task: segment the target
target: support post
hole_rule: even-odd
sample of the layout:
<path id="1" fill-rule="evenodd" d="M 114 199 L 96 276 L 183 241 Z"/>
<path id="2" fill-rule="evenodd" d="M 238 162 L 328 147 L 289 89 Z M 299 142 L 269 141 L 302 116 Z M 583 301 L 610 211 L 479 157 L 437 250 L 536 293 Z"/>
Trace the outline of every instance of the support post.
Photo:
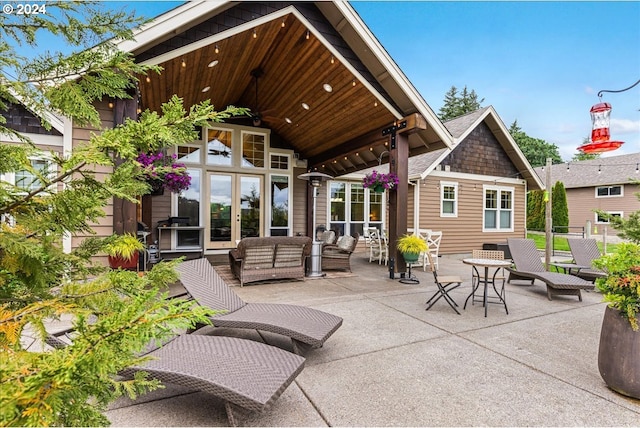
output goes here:
<path id="1" fill-rule="evenodd" d="M 394 173 L 398 176 L 399 182 L 395 189 L 388 192 L 389 196 L 389 229 L 388 233 L 389 257 L 389 274 L 390 278 L 395 278 L 395 271 L 404 273 L 406 269 L 406 264 L 403 258 L 396 248 L 397 241 L 400 236 L 406 233 L 407 227 L 408 169 L 408 160 L 409 146 L 407 134 L 401 133 L 397 133 L 398 130 L 407 127 L 406 119 L 383 130 L 383 135 L 389 136 L 389 172 Z"/>
<path id="2" fill-rule="evenodd" d="M 546 243 L 545 248 L 545 265 L 547 270 L 550 270 L 551 256 L 553 245 L 553 239 L 551 231 L 552 229 L 552 185 L 551 181 L 552 177 L 551 173 L 552 159 L 547 157 L 546 162 L 546 177 L 545 181 L 546 193 L 545 232 L 545 239 Z"/>

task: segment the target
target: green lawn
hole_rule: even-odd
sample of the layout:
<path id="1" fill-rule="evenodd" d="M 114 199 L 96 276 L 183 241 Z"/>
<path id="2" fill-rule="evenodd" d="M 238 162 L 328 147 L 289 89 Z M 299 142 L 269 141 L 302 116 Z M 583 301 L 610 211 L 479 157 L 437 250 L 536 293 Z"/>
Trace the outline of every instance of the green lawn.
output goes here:
<path id="1" fill-rule="evenodd" d="M 556 236 L 554 236 L 554 244 L 553 248 L 558 251 L 570 251 L 569 244 L 568 246 L 567 238 Z M 545 249 L 546 242 L 546 238 L 544 234 L 532 233 L 528 233 L 527 238 L 534 240 L 538 249 Z M 617 245 L 609 243 L 607 245 L 607 252 L 609 253 L 617 251 Z M 602 243 L 598 240 L 598 246 L 602 252 Z"/>

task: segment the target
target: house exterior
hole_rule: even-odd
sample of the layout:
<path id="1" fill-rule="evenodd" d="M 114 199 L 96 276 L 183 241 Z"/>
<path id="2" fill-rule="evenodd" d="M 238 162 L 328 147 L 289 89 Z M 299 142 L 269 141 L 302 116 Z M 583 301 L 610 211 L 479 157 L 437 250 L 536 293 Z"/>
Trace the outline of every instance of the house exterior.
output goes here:
<path id="1" fill-rule="evenodd" d="M 135 41 L 123 41 L 117 46 L 135 55 L 138 62 L 162 66 L 164 72 L 140 80 L 136 109 L 158 110 L 174 93 L 183 98 L 186 107 L 207 99 L 220 110 L 229 105 L 251 107 L 252 116 L 244 119 L 232 119 L 201 128 L 199 139 L 175 150 L 180 162 L 185 163 L 192 177 L 192 187 L 183 193 L 143 197 L 138 208 L 116 200 L 107 210 L 107 216 L 95 227 L 99 235 L 132 230 L 140 221 L 149 227 L 151 242 L 159 239 L 156 225 L 178 218 L 194 229 L 176 228 L 162 234 L 159 244 L 162 250 L 176 254 L 204 250 L 205 254 L 225 253 L 245 236 L 311 235 L 313 192 L 308 182 L 297 178 L 300 174 L 315 171 L 336 175 L 377 164 L 378 155 L 388 150 L 397 159 L 451 146 L 454 139 L 350 6 L 344 2 L 188 2 L 145 25 L 135 35 Z M 119 101 L 106 100 L 98 106 L 105 129 L 116 125 L 120 119 L 114 117 Z M 406 205 L 392 204 L 388 214 L 398 230 L 403 230 Z M 72 128 L 73 145 L 87 141 L 92 129 Z M 74 236 L 70 245 L 76 246 L 84 237 Z"/>
<path id="2" fill-rule="evenodd" d="M 637 193 L 640 189 L 636 181 L 640 179 L 640 153 L 606 157 L 590 160 L 570 162 L 551 166 L 551 187 L 558 181 L 562 182 L 566 190 L 569 219 L 569 233 L 582 233 L 583 227 L 585 233 L 597 234 L 603 233 L 605 226 L 608 234 L 616 234 L 615 228 L 607 227 L 608 221 L 597 214 L 595 210 L 599 210 L 628 219 L 629 214 L 640 209 L 640 204 Z M 544 183 L 547 179 L 547 171 L 541 167 L 534 169 Z"/>
<path id="3" fill-rule="evenodd" d="M 407 202 L 409 228 L 440 230 L 444 233 L 440 246 L 440 254 L 463 254 L 482 247 L 483 243 L 505 242 L 508 237 L 526 237 L 526 194 L 528 190 L 540 189 L 542 184 L 495 111 L 493 107 L 489 106 L 444 123 L 456 140 L 453 148 L 438 150 L 408 158 L 410 190 Z M 386 228 L 383 206 L 386 194 L 377 194 L 362 187 L 361 178 L 375 169 L 386 173 L 388 169 L 386 165 L 339 177 L 327 185 L 326 192 L 328 203 L 324 204 L 327 214 L 326 220 L 331 228 L 349 233 L 354 229 L 360 233 L 367 227 Z M 365 219 L 362 227 L 358 221 L 348 222 L 334 221 L 337 217 Z M 347 212 L 345 216 L 337 216 L 341 211 L 344 205 Z M 351 202 L 349 207 L 339 202 L 343 199 Z M 361 204 L 365 215 L 359 215 Z"/>
<path id="4" fill-rule="evenodd" d="M 205 255 L 226 253 L 239 240 L 247 236 L 312 235 L 315 205 L 315 223 L 339 227 L 341 213 L 336 211 L 340 197 L 361 198 L 361 213 L 342 222 L 344 232 L 375 223 L 386 226 L 391 243 L 409 227 L 451 230 L 441 246 L 441 252 L 465 252 L 486 242 L 504 241 L 507 236 L 524 236 L 524 193 L 541 185 L 492 107 L 443 124 L 348 3 L 340 1 L 300 2 L 217 2 L 199 1 L 186 3 L 140 27 L 133 39 L 116 43 L 121 50 L 132 53 L 140 63 L 161 66 L 163 73 L 140 78 L 133 107 L 124 100 L 104 100 L 96 105 L 102 119 L 102 130 L 121 124 L 123 110 L 135 115 L 136 110 L 158 111 L 175 93 L 184 100 L 185 108 L 208 99 L 219 111 L 229 104 L 251 108 L 251 116 L 199 128 L 199 139 L 174 149 L 179 161 L 186 165 L 192 177 L 191 187 L 184 192 L 142 197 L 137 206 L 118 199 L 105 208 L 106 216 L 93 226 L 98 236 L 137 231 L 141 222 L 149 227 L 148 243 L 156 241 L 167 255 L 203 251 Z M 385 163 L 403 180 L 391 194 L 375 195 L 352 186 L 341 196 L 328 193 L 341 179 L 324 183 L 315 199 L 313 188 L 298 176 L 309 171 L 340 177 Z M 64 152 L 87 141 L 95 130 L 60 121 Z M 79 245 L 84 236 L 72 236 L 65 243 L 68 249 Z M 502 219 L 498 230 L 487 230 L 491 218 Z M 175 220 L 176 227 L 164 229 L 161 238 L 157 226 Z M 496 210 L 482 209 L 490 194 Z M 445 212 L 441 205 L 455 207 L 453 212 Z M 349 208 L 349 217 L 358 209 Z M 365 214 L 366 221 L 355 222 Z"/>

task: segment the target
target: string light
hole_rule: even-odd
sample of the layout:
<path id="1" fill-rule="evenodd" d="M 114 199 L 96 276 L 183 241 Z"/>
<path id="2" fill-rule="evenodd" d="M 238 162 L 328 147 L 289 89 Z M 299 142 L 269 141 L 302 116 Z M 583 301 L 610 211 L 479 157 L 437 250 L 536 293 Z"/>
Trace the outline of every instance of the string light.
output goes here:
<path id="1" fill-rule="evenodd" d="M 635 174 L 636 173 L 640 172 L 639 171 L 639 164 L 636 164 Z"/>
<path id="2" fill-rule="evenodd" d="M 310 33 L 309 30 L 307 30 L 306 34 L 306 38 L 308 41 L 310 37 Z"/>
<path id="3" fill-rule="evenodd" d="M 601 172 L 601 165 L 599 165 L 598 170 L 598 174 L 602 173 Z"/>
<path id="4" fill-rule="evenodd" d="M 567 164 L 567 171 L 571 170 L 570 169 L 570 164 L 567 162 L 566 166 Z"/>
<path id="5" fill-rule="evenodd" d="M 219 54 L 220 50 L 219 51 L 219 47 L 216 43 L 215 48 L 214 50 L 215 54 Z"/>
<path id="6" fill-rule="evenodd" d="M 184 68 L 186 68 L 187 65 L 186 64 L 185 60 L 183 59 L 182 58 L 181 66 Z"/>
<path id="7" fill-rule="evenodd" d="M 354 80 L 356 79 L 352 80 L 352 86 L 355 87 L 356 85 L 356 80 Z"/>
<path id="8" fill-rule="evenodd" d="M 286 20 L 282 19 L 281 27 L 284 28 L 285 26 L 285 21 Z"/>
<path id="9" fill-rule="evenodd" d="M 256 39 L 257 37 L 257 32 L 255 28 L 253 31 L 253 38 Z"/>
<path id="10" fill-rule="evenodd" d="M 149 82 L 150 84 L 151 80 L 149 76 L 146 76 L 146 79 L 145 79 L 148 84 Z"/>

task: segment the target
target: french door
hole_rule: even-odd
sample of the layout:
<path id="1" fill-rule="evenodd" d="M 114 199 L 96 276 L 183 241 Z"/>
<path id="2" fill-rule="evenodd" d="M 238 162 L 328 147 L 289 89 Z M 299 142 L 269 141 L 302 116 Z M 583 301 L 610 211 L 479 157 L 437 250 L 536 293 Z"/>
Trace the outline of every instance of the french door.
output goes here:
<path id="1" fill-rule="evenodd" d="M 256 175 L 229 173 L 208 173 L 209 193 L 209 203 L 207 228 L 206 233 L 207 249 L 235 248 L 237 241 L 245 237 L 253 237 L 262 236 L 263 212 L 262 196 L 263 192 L 263 177 Z"/>

